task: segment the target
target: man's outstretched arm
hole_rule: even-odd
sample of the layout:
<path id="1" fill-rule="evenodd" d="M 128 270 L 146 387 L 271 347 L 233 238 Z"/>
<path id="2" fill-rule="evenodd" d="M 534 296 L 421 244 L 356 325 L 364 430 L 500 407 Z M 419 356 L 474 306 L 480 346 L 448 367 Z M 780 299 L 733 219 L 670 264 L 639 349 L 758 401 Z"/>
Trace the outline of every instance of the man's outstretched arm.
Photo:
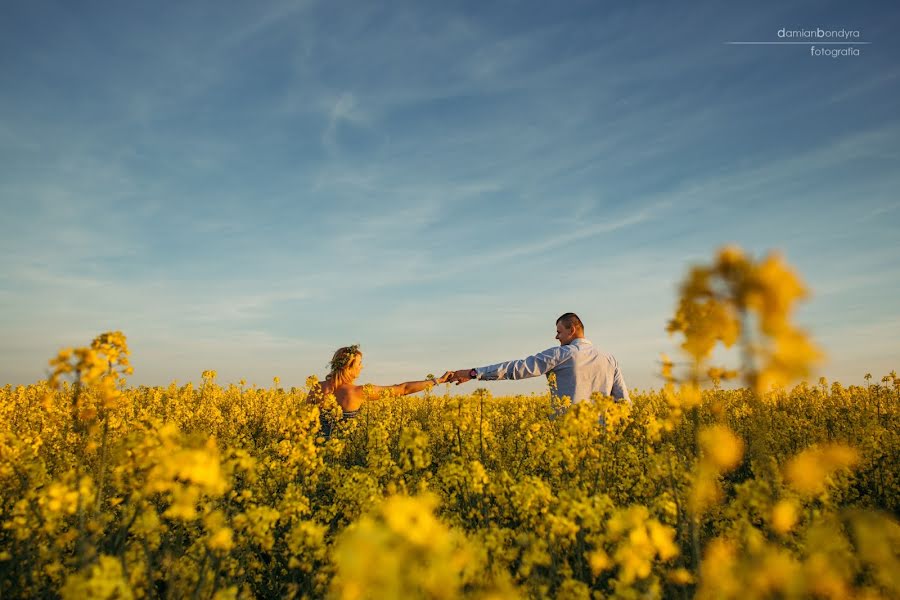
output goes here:
<path id="1" fill-rule="evenodd" d="M 572 357 L 572 349 L 567 346 L 557 346 L 523 359 L 503 362 L 473 369 L 464 369 L 451 372 L 450 381 L 454 381 L 459 384 L 474 378 L 482 380 L 501 380 L 505 379 L 518 380 L 543 375 Z"/>

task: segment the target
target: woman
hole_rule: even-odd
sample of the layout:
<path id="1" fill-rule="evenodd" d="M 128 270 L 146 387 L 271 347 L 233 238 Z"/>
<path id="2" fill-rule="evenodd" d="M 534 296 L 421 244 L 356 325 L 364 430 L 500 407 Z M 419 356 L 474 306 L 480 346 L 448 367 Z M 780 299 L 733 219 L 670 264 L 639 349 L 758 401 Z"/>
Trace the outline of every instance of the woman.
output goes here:
<path id="1" fill-rule="evenodd" d="M 397 395 L 408 395 L 427 389 L 437 384 L 446 382 L 452 373 L 447 373 L 440 378 L 406 382 L 390 386 L 358 385 L 354 383 L 363 368 L 361 352 L 358 345 L 338 348 L 329 364 L 330 372 L 324 381 L 319 382 L 318 393 L 311 394 L 310 399 L 320 403 L 328 394 L 333 394 L 343 413 L 343 419 L 355 418 L 366 398 L 366 394 L 380 395 L 386 392 Z M 324 410 L 320 415 L 323 435 L 330 436 L 333 424 Z"/>

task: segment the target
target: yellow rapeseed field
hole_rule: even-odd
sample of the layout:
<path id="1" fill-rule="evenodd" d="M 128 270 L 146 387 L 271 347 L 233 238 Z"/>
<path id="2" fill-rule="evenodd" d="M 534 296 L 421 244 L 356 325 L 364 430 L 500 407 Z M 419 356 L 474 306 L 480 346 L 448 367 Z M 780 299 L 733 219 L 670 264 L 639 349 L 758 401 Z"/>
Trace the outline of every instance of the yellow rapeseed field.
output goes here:
<path id="1" fill-rule="evenodd" d="M 320 435 L 320 412 L 338 413 L 332 397 L 321 407 L 307 401 L 314 378 L 303 388 L 218 386 L 215 371 L 204 372 L 201 386 L 130 387 L 127 341 L 120 332 L 102 334 L 88 347 L 60 351 L 47 381 L 0 389 L 0 597 L 127 598 L 528 598 L 900 598 L 900 380 L 893 373 L 862 387 L 825 382 L 784 387 L 807 375 L 820 354 L 804 332 L 791 324 L 792 305 L 806 294 L 801 282 L 776 254 L 757 261 L 735 248 L 724 248 L 709 265 L 694 267 L 686 278 L 668 330 L 680 340 L 685 360 L 662 359 L 663 389 L 633 395 L 633 407 L 600 397 L 572 406 L 559 418 L 549 395 L 495 398 L 484 389 L 461 397 L 436 389 L 422 397 L 370 398 L 357 419 L 340 423 L 330 439 Z M 728 368 L 710 363 L 715 347 L 739 349 L 740 364 Z M 744 387 L 723 390 L 720 382 L 740 377 Z"/>

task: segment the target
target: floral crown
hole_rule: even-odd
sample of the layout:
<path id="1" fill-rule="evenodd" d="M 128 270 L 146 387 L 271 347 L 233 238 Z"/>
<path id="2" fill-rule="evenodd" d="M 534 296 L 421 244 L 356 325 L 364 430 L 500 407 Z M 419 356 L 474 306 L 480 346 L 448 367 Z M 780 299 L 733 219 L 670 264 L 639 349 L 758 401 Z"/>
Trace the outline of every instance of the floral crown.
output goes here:
<path id="1" fill-rule="evenodd" d="M 340 349 L 336 354 L 334 358 L 330 361 L 329 366 L 331 372 L 337 372 L 347 367 L 353 358 L 355 356 L 361 354 L 358 343 L 354 345 Z"/>

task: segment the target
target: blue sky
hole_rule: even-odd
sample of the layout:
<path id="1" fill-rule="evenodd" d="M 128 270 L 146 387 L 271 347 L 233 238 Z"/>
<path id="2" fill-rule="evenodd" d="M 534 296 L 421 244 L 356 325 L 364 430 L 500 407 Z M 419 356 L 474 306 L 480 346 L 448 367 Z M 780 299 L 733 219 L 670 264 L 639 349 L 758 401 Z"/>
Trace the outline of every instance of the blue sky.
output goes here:
<path id="1" fill-rule="evenodd" d="M 632 388 L 658 387 L 658 354 L 674 348 L 663 327 L 673 311 L 677 285 L 691 263 L 709 259 L 721 244 L 736 243 L 757 254 L 778 248 L 814 292 L 797 317 L 829 355 L 820 373 L 850 383 L 900 367 L 900 245 L 900 116 L 899 13 L 887 2 L 655 3 L 549 2 L 258 2 L 13 2 L 0 4 L 0 383 L 33 382 L 46 374 L 46 361 L 62 346 L 85 345 L 102 330 L 123 330 L 129 339 L 137 384 L 199 381 L 202 369 L 217 369 L 220 380 L 301 385 L 309 373 L 320 375 L 336 346 L 360 342 L 367 357 L 363 380 L 384 384 L 523 356 L 554 345 L 554 318 L 569 310 L 582 315 L 589 338 L 617 357 Z M 728 41 L 771 41 L 781 27 L 860 30 L 859 57 L 813 57 L 803 45 L 729 45 Z M 493 393 L 527 393 L 545 388 L 544 379 L 489 385 Z"/>

